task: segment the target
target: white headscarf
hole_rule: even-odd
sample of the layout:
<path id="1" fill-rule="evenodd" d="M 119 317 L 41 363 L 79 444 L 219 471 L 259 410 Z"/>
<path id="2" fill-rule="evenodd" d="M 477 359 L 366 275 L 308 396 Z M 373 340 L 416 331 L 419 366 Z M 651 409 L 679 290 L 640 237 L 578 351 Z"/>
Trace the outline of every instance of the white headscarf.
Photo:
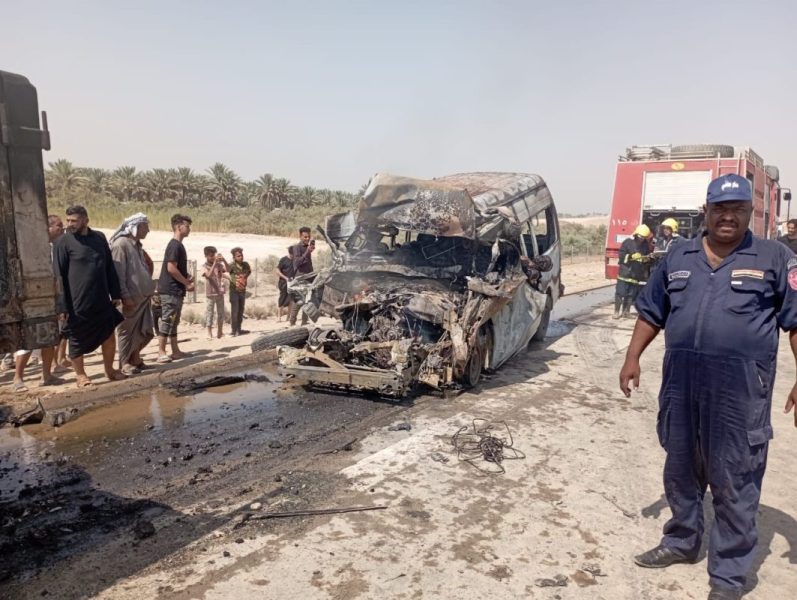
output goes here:
<path id="1" fill-rule="evenodd" d="M 111 244 L 120 237 L 125 236 L 129 236 L 136 237 L 137 233 L 137 229 L 140 224 L 144 223 L 148 224 L 148 220 L 145 214 L 141 213 L 137 213 L 124 220 L 118 229 L 114 232 L 109 241 L 109 244 Z"/>

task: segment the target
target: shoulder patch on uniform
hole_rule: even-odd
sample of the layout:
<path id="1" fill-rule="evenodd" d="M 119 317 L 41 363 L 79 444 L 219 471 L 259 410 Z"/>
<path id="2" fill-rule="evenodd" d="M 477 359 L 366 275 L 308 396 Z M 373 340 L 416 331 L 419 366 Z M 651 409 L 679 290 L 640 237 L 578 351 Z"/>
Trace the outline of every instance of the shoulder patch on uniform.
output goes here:
<path id="1" fill-rule="evenodd" d="M 793 290 L 797 291 L 797 269 L 793 269 L 795 270 L 790 270 L 788 274 L 788 281 L 791 288 Z"/>
<path id="2" fill-rule="evenodd" d="M 787 270 L 789 270 L 795 267 L 797 267 L 797 256 L 790 258 L 786 266 Z"/>
<path id="3" fill-rule="evenodd" d="M 676 279 L 687 279 L 691 276 L 691 271 L 681 270 L 683 271 L 677 271 L 670 273 L 668 277 L 669 281 L 672 281 Z"/>
<path id="4" fill-rule="evenodd" d="M 730 277 L 735 278 L 739 277 L 742 278 L 750 278 L 763 280 L 765 275 L 765 271 L 750 269 L 741 269 L 737 270 L 733 270 Z"/>

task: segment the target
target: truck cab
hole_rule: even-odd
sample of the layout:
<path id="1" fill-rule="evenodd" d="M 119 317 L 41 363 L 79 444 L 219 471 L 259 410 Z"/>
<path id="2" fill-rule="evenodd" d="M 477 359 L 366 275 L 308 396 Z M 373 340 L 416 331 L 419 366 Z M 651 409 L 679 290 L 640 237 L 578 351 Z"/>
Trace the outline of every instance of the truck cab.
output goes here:
<path id="1" fill-rule="evenodd" d="M 0 70 L 0 352 L 4 353 L 24 349 L 32 349 L 55 345 L 59 338 L 56 308 L 57 285 L 54 279 L 50 247 L 47 234 L 47 208 L 42 151 L 51 148 L 44 112 L 40 123 L 36 89 L 25 77 Z"/>
<path id="2" fill-rule="evenodd" d="M 605 274 L 607 279 L 616 279 L 618 272 L 618 253 L 622 242 L 629 237 L 638 225 L 645 224 L 658 237 L 662 221 L 671 217 L 678 222 L 678 235 L 688 239 L 700 234 L 703 226 L 703 209 L 709 182 L 719 176 L 734 173 L 750 180 L 753 196 L 753 214 L 749 227 L 756 236 L 773 239 L 777 234 L 777 218 L 780 214 L 780 202 L 789 198 L 780 187 L 778 168 L 767 164 L 752 148 L 708 144 L 678 146 L 664 145 L 632 146 L 618 159 L 605 252 Z"/>

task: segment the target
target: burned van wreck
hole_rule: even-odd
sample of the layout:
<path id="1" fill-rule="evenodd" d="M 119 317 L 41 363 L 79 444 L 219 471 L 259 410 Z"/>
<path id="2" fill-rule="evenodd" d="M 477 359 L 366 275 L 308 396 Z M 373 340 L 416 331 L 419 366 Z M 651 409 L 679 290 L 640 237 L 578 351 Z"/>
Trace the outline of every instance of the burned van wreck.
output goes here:
<path id="1" fill-rule="evenodd" d="M 303 310 L 315 321 L 320 313 L 340 320 L 339 327 L 314 329 L 301 347 L 278 346 L 280 372 L 312 385 L 362 389 L 400 397 L 419 385 L 437 389 L 477 384 L 484 369 L 493 370 L 524 349 L 532 339 L 544 338 L 553 306 L 562 293 L 558 225 L 554 204 L 545 182 L 539 176 L 513 173 L 473 173 L 448 176 L 428 181 L 378 174 L 372 179 L 355 212 L 328 217 L 325 229 L 319 228 L 333 250 L 333 266 L 292 281 L 289 289 L 304 300 Z"/>

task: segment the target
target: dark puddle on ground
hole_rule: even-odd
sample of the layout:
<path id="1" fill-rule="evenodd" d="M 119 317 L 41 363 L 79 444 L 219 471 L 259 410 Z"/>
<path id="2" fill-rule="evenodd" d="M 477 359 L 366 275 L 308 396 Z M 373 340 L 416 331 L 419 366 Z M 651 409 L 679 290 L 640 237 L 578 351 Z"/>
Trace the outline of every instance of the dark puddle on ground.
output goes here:
<path id="1" fill-rule="evenodd" d="M 165 388 L 157 388 L 138 395 L 127 396 L 114 403 L 91 410 L 57 428 L 44 424 L 28 425 L 16 428 L 10 426 L 0 427 L 0 501 L 15 497 L 21 489 L 48 483 L 56 479 L 61 467 L 71 458 L 78 457 L 84 466 L 109 460 L 108 452 L 125 452 L 124 443 L 130 439 L 130 452 L 136 452 L 133 441 L 177 437 L 184 438 L 187 431 L 212 434 L 227 421 L 245 418 L 269 419 L 278 416 L 277 391 L 280 383 L 262 373 L 255 373 L 256 380 L 198 390 L 194 393 L 180 395 Z"/>
<path id="2" fill-rule="evenodd" d="M 558 301 L 554 308 L 546 337 L 546 339 L 554 339 L 567 335 L 575 326 L 571 320 L 579 316 L 612 302 L 614 298 L 615 291 L 614 286 L 609 286 L 576 294 L 565 296 Z"/>

